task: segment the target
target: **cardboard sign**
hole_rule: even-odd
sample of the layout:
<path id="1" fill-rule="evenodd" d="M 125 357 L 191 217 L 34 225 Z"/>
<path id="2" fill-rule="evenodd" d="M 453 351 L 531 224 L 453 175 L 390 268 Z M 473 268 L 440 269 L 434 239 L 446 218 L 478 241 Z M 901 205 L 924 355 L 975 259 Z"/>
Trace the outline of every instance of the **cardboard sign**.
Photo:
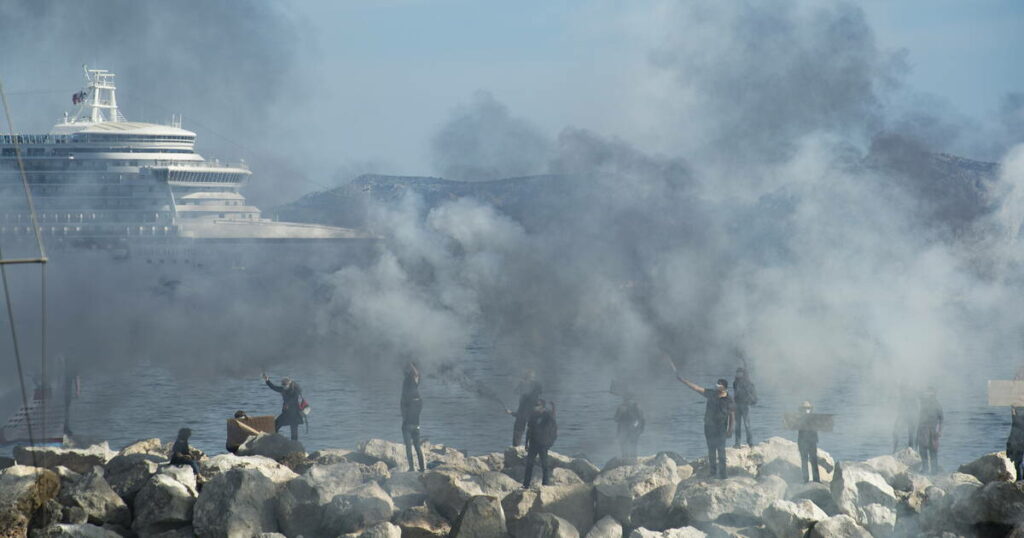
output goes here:
<path id="1" fill-rule="evenodd" d="M 988 383 L 988 406 L 1024 406 L 1024 381 L 1016 380 L 990 380 Z"/>
<path id="2" fill-rule="evenodd" d="M 834 414 L 812 413 L 806 413 L 798 411 L 785 413 L 784 418 L 784 422 L 786 429 L 793 430 L 810 430 L 822 432 L 832 432 L 834 425 Z"/>

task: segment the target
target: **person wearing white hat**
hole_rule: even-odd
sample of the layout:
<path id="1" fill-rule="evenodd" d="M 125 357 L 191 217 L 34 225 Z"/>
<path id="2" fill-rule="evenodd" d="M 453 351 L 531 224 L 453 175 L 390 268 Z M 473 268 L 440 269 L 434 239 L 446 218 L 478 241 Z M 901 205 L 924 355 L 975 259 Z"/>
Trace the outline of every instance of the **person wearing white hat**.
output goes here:
<path id="1" fill-rule="evenodd" d="M 818 440 L 818 431 L 809 429 L 800 429 L 798 432 L 798 439 L 797 441 L 801 459 L 801 472 L 805 482 L 809 481 L 813 478 L 814 482 L 820 482 L 820 474 L 818 462 L 817 448 Z M 808 401 L 804 401 L 800 406 L 800 413 L 809 414 L 814 410 L 812 404 Z M 809 464 L 811 468 L 810 474 L 808 468 Z"/>

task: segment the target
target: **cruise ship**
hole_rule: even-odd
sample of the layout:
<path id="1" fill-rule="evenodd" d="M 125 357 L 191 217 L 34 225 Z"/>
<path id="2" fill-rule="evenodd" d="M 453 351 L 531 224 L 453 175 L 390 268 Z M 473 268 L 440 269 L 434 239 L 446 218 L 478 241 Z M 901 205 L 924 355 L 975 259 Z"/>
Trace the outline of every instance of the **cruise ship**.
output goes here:
<path id="1" fill-rule="evenodd" d="M 128 121 L 118 109 L 114 73 L 98 69 L 85 69 L 85 87 L 71 96 L 76 111 L 69 113 L 46 134 L 0 134 L 0 239 L 5 245 L 34 240 L 31 213 L 24 194 L 20 165 L 24 170 L 32 195 L 43 240 L 49 250 L 68 248 L 109 249 L 128 255 L 175 258 L 203 243 L 287 241 L 321 243 L 363 241 L 372 238 L 355 230 L 328 226 L 277 221 L 263 217 L 259 208 L 250 205 L 240 191 L 252 174 L 244 163 L 231 164 L 207 160 L 195 151 L 196 133 L 181 128 L 180 120 L 169 125 Z"/>

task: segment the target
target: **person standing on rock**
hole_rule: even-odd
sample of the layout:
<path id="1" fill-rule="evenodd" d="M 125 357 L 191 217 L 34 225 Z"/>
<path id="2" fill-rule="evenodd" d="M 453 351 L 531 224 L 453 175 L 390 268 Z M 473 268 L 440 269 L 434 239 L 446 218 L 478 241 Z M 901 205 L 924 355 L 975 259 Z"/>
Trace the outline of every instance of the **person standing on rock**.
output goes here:
<path id="1" fill-rule="evenodd" d="M 637 455 L 637 448 L 638 440 L 645 427 L 645 419 L 642 411 L 630 391 L 623 394 L 623 401 L 617 409 L 614 418 L 617 424 L 617 431 L 622 457 L 628 459 L 635 459 Z"/>
<path id="2" fill-rule="evenodd" d="M 298 426 L 304 422 L 304 416 L 301 409 L 300 404 L 302 400 L 302 394 L 299 385 L 287 377 L 283 378 L 280 385 L 275 385 L 264 372 L 263 379 L 268 387 L 282 395 L 282 408 L 281 413 L 275 420 L 275 431 L 279 431 L 282 427 L 286 425 L 290 427 L 290 439 L 298 441 Z"/>
<path id="3" fill-rule="evenodd" d="M 170 460 L 170 465 L 190 465 L 198 481 L 200 478 L 200 468 L 197 462 L 193 456 L 189 445 L 189 441 L 192 431 L 188 428 L 181 428 L 178 433 L 175 443 L 173 445 Z"/>
<path id="4" fill-rule="evenodd" d="M 818 451 L 817 447 L 819 438 L 816 430 L 802 427 L 798 431 L 798 437 L 797 442 L 801 460 L 801 473 L 805 483 L 813 479 L 814 482 L 820 482 L 820 473 L 818 459 Z M 804 414 L 809 414 L 813 412 L 813 405 L 808 401 L 804 401 L 800 406 L 799 411 Z"/>
<path id="5" fill-rule="evenodd" d="M 750 428 L 749 411 L 750 407 L 757 404 L 757 398 L 756 389 L 754 385 L 750 380 L 745 368 L 741 367 L 736 369 L 736 375 L 734 379 L 733 388 L 736 412 L 735 442 L 734 447 L 739 449 L 742 431 L 746 429 L 746 444 L 753 447 L 752 435 Z"/>
<path id="6" fill-rule="evenodd" d="M 542 391 L 542 386 L 540 382 L 536 380 L 536 376 L 533 370 L 527 370 L 517 387 L 517 391 L 520 395 L 517 411 L 508 413 L 515 417 L 515 421 L 513 431 L 513 442 L 512 446 L 516 447 L 520 445 L 528 422 L 540 398 Z"/>
<path id="7" fill-rule="evenodd" d="M 1007 457 L 1013 462 L 1016 476 L 1016 481 L 1024 480 L 1024 447 L 1024 407 L 1011 407 L 1011 430 L 1007 441 L 1006 448 Z"/>
<path id="8" fill-rule="evenodd" d="M 904 383 L 900 383 L 899 388 L 897 416 L 894 426 L 893 437 L 893 452 L 900 450 L 900 442 L 903 435 L 907 436 L 907 446 L 913 448 L 916 446 L 917 427 L 915 416 L 918 412 L 917 403 L 912 393 Z"/>
<path id="9" fill-rule="evenodd" d="M 922 465 L 921 469 L 923 473 L 934 473 L 938 472 L 937 454 L 942 430 L 943 410 L 937 399 L 936 391 L 933 387 L 929 387 L 921 398 L 919 412 L 917 439 L 918 449 L 922 459 Z"/>
<path id="10" fill-rule="evenodd" d="M 419 392 L 420 374 L 414 361 L 409 361 L 405 367 L 400 405 L 402 418 L 402 433 L 410 472 L 415 470 L 413 455 L 413 446 L 417 455 L 420 473 L 425 471 L 424 459 L 421 446 L 420 433 L 420 416 L 422 409 L 422 400 Z"/>
<path id="11" fill-rule="evenodd" d="M 548 452 L 557 437 L 556 409 L 553 401 L 549 410 L 544 400 L 538 399 L 535 407 L 528 420 L 526 433 L 527 455 L 523 485 L 528 488 L 531 482 L 535 461 L 539 458 L 542 471 L 542 485 L 550 485 L 551 471 Z"/>
<path id="12" fill-rule="evenodd" d="M 709 453 L 708 457 L 709 475 L 725 479 L 727 470 L 725 447 L 727 440 L 733 433 L 735 414 L 733 402 L 728 392 L 728 382 L 724 379 L 718 379 L 715 388 L 704 388 L 676 374 L 678 380 L 706 398 L 706 409 L 704 421 L 704 429 Z"/>

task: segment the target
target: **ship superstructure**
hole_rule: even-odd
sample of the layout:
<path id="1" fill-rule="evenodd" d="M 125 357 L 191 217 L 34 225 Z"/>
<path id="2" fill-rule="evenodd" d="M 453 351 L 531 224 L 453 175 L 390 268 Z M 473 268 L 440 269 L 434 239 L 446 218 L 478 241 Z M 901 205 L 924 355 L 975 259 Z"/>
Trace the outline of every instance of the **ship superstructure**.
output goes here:
<path id="1" fill-rule="evenodd" d="M 195 149 L 196 133 L 181 128 L 180 120 L 169 125 L 127 121 L 118 109 L 114 74 L 104 70 L 86 69 L 86 87 L 71 97 L 77 111 L 64 117 L 47 135 L 0 135 L 0 237 L 6 239 L 31 239 L 33 235 L 30 213 L 25 203 L 16 150 L 20 155 L 36 207 L 40 229 L 48 246 L 108 247 L 112 245 L 155 244 L 178 239 L 356 239 L 364 236 L 352 230 L 326 226 L 280 222 L 263 218 L 260 209 L 248 204 L 240 191 L 252 173 L 244 163 L 231 164 L 205 160 Z"/>

